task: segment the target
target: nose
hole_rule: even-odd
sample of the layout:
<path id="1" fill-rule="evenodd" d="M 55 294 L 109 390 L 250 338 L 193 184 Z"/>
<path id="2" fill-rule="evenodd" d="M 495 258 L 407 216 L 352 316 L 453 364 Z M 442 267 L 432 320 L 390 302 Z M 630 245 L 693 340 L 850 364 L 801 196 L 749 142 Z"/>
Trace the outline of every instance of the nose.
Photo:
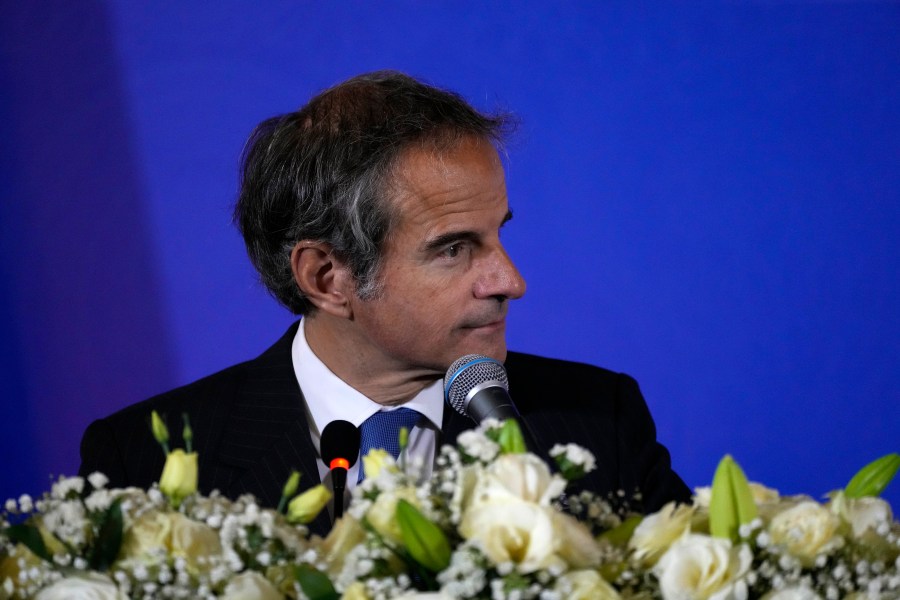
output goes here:
<path id="1" fill-rule="evenodd" d="M 474 289 L 474 293 L 477 298 L 489 298 L 493 297 L 501 300 L 522 298 L 526 289 L 526 282 L 502 246 L 499 246 L 492 250 L 486 259 L 482 273 L 476 281 Z"/>

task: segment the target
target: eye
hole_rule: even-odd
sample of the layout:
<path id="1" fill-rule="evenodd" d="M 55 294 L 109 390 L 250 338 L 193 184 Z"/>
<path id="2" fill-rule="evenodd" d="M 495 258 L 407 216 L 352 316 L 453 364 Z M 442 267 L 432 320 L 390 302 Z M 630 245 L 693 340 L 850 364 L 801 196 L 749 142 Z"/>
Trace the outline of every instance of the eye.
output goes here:
<path id="1" fill-rule="evenodd" d="M 446 257 L 451 258 L 455 258 L 459 255 L 462 250 L 462 243 L 455 243 L 445 248 L 442 253 Z"/>

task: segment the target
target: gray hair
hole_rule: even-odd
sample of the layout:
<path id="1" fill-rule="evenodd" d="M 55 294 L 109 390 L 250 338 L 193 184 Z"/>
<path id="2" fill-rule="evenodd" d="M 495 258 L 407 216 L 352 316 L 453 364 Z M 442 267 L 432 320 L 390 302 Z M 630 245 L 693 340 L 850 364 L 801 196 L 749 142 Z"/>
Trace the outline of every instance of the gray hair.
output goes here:
<path id="1" fill-rule="evenodd" d="M 294 281 L 290 259 L 293 248 L 302 240 L 316 240 L 328 244 L 337 257 L 348 265 L 357 284 L 356 295 L 367 300 L 378 293 L 378 274 L 385 240 L 395 219 L 389 199 L 395 165 L 402 152 L 416 144 L 428 144 L 439 150 L 452 148 L 466 137 L 480 137 L 498 145 L 515 123 L 509 115 L 483 115 L 455 93 L 435 88 L 399 72 L 382 71 L 357 76 L 317 95 L 301 110 L 264 121 L 251 134 L 243 152 L 241 188 L 234 215 L 251 259 L 269 293 L 295 314 L 309 314 L 315 308 Z"/>

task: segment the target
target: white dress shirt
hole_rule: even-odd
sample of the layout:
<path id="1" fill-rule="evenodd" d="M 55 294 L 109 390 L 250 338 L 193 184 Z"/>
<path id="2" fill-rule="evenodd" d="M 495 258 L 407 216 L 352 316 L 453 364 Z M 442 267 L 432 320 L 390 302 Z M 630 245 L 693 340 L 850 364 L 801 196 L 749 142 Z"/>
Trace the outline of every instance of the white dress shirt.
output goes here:
<path id="1" fill-rule="evenodd" d="M 369 417 L 380 410 L 390 410 L 397 407 L 385 407 L 371 400 L 342 380 L 326 366 L 312 350 L 306 339 L 304 325 L 306 319 L 301 319 L 292 347 L 293 368 L 305 401 L 305 406 L 312 442 L 317 451 L 318 467 L 321 481 L 331 488 L 330 469 L 321 458 L 320 443 L 321 433 L 327 424 L 335 420 L 345 420 L 358 427 Z M 411 429 L 406 454 L 410 464 L 421 463 L 422 475 L 425 479 L 431 476 L 443 415 L 443 380 L 439 379 L 424 389 L 402 406 L 415 410 L 427 418 Z M 361 461 L 358 459 L 354 466 L 348 471 L 346 497 L 356 485 Z"/>

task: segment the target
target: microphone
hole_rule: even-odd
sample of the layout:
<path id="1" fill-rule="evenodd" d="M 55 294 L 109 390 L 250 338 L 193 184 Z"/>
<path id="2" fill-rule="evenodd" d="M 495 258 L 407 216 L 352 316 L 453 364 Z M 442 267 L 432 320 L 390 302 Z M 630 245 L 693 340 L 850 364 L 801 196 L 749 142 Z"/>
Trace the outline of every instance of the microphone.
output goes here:
<path id="1" fill-rule="evenodd" d="M 445 401 L 459 413 L 468 416 L 479 424 L 485 419 L 490 418 L 501 420 L 510 419 L 519 419 L 519 414 L 513 403 L 508 391 L 508 381 L 505 369 L 499 361 L 483 355 L 471 354 L 457 359 L 449 368 L 445 377 Z"/>
<path id="2" fill-rule="evenodd" d="M 327 424 L 321 434 L 320 445 L 322 460 L 328 465 L 331 472 L 334 497 L 334 519 L 336 520 L 342 516 L 344 507 L 344 491 L 346 487 L 347 471 L 356 463 L 360 448 L 360 432 L 358 428 L 348 421 L 336 420 Z"/>

